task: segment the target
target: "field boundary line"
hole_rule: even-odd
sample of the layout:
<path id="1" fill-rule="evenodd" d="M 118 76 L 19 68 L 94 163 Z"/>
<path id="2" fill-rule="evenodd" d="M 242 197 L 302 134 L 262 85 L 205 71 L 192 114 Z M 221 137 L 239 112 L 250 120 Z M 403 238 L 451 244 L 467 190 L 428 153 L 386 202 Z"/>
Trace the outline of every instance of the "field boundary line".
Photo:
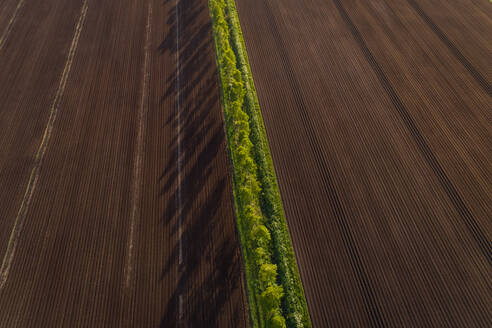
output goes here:
<path id="1" fill-rule="evenodd" d="M 278 262 L 279 274 L 285 293 L 283 304 L 288 327 L 311 327 L 311 321 L 296 258 L 277 180 L 275 169 L 271 155 L 268 139 L 255 87 L 246 47 L 241 28 L 238 14 L 235 4 L 235 0 L 226 0 L 228 3 L 230 24 L 236 27 L 232 29 L 233 40 L 238 56 L 238 67 L 244 77 L 246 90 L 245 105 L 250 121 L 251 132 L 250 136 L 255 146 L 253 150 L 255 154 L 255 160 L 258 166 L 258 174 L 262 189 L 265 191 L 260 194 L 262 210 L 267 219 L 272 232 L 274 249 Z"/>
<path id="2" fill-rule="evenodd" d="M 401 100 L 372 53 L 368 47 L 358 29 L 351 19 L 339 0 L 333 0 L 343 20 L 344 20 L 365 57 L 375 74 L 406 127 L 409 131 L 419 151 L 436 176 L 441 186 L 466 226 L 470 234 L 477 244 L 480 250 L 491 267 L 492 265 L 492 245 L 483 232 L 452 182 L 449 178 L 411 116 L 408 110 Z"/>
<path id="3" fill-rule="evenodd" d="M 25 0 L 20 0 L 17 5 L 11 18 L 0 38 L 0 49 L 1 51 L 5 43 L 5 41 L 8 37 L 12 28 L 12 27 L 15 22 L 18 15 L 19 10 L 20 11 L 24 4 Z"/>
<path id="4" fill-rule="evenodd" d="M 253 327 L 273 326 L 278 327 L 311 327 L 310 318 L 287 223 L 282 203 L 267 137 L 258 101 L 237 11 L 234 0 L 209 0 L 213 22 L 225 125 L 227 134 L 228 147 L 233 169 L 233 190 L 237 225 L 245 268 L 251 323 Z M 268 306 L 264 302 L 264 297 L 273 297 Z M 264 229 L 266 240 L 257 234 Z"/>
<path id="5" fill-rule="evenodd" d="M 278 272 L 277 265 L 273 263 L 273 251 L 271 239 L 271 234 L 266 225 L 266 219 L 261 210 L 260 197 L 260 186 L 257 167 L 253 157 L 253 144 L 250 138 L 250 123 L 244 107 L 246 92 L 242 74 L 237 67 L 238 62 L 231 36 L 231 29 L 237 28 L 228 21 L 228 3 L 223 0 L 210 0 L 209 3 L 221 95 L 221 100 L 227 144 L 232 171 L 232 185 L 236 223 L 245 271 L 250 320 L 251 327 L 285 327 L 285 320 L 280 305 L 283 294 L 283 288 L 277 281 Z"/>
<path id="6" fill-rule="evenodd" d="M 50 113 L 48 121 L 44 131 L 43 137 L 34 159 L 34 163 L 22 202 L 15 220 L 6 251 L 0 269 L 0 290 L 2 290 L 7 280 L 9 271 L 14 257 L 17 246 L 17 242 L 20 236 L 33 194 L 39 178 L 40 171 L 52 132 L 57 115 L 60 100 L 63 95 L 77 47 L 79 39 L 84 23 L 88 8 L 88 0 L 84 0 L 79 18 L 76 26 L 75 31 L 65 65 L 54 100 L 50 108 Z"/>

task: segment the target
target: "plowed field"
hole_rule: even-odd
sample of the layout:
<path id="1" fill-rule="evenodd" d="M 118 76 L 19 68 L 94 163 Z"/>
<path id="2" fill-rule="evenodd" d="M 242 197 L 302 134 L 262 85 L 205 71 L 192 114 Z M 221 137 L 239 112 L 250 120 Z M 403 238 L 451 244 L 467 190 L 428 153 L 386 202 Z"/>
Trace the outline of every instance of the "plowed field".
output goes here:
<path id="1" fill-rule="evenodd" d="M 314 327 L 373 326 L 404 327 L 489 327 L 492 323 L 492 95 L 491 87 L 492 31 L 491 4 L 487 1 L 398 0 L 394 1 L 290 0 L 251 0 L 236 2 L 294 246 L 312 320 Z"/>
<path id="2" fill-rule="evenodd" d="M 248 327 L 248 316 L 241 260 L 234 219 L 230 166 L 226 147 L 210 19 L 207 0 L 134 1 L 54 0 L 0 0 L 0 175 L 0 327 L 176 327 Z"/>

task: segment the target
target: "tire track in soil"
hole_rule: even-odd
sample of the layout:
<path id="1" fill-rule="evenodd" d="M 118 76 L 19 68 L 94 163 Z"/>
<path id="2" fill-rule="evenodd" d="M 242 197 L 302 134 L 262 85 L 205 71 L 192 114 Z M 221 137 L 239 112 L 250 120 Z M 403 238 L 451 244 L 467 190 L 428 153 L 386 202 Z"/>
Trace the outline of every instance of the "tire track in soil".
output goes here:
<path id="1" fill-rule="evenodd" d="M 144 154 L 144 145 L 146 126 L 146 122 L 148 107 L 148 90 L 150 75 L 149 70 L 150 42 L 150 38 L 152 31 L 151 25 L 152 15 L 152 2 L 148 3 L 148 11 L 146 24 L 145 49 L 144 62 L 143 67 L 141 99 L 139 108 L 137 137 L 132 180 L 134 181 L 132 194 L 131 207 L 131 214 L 130 229 L 128 241 L 128 248 L 127 262 L 125 268 L 125 288 L 130 288 L 131 281 L 133 273 L 134 259 L 134 250 L 137 241 L 136 238 L 137 234 L 135 230 L 140 216 L 140 206 L 142 190 L 142 170 Z"/>
<path id="2" fill-rule="evenodd" d="M 46 152 L 57 115 L 59 102 L 63 95 L 77 47 L 79 38 L 83 27 L 88 8 L 88 1 L 84 0 L 78 22 L 76 26 L 74 35 L 69 52 L 56 94 L 50 109 L 50 114 L 43 136 L 41 143 L 35 156 L 34 166 L 31 172 L 24 196 L 15 221 L 4 257 L 0 269 L 0 292 L 3 288 L 7 280 L 9 271 L 14 257 L 18 239 L 20 238 L 26 215 L 39 177 L 39 173 L 43 163 L 44 156 Z"/>
<path id="3" fill-rule="evenodd" d="M 141 96 L 138 113 L 137 132 L 132 178 L 133 184 L 132 189 L 130 227 L 127 244 L 127 256 L 125 268 L 125 280 L 123 285 L 124 291 L 122 298 L 123 304 L 122 320 L 119 325 L 126 323 L 133 322 L 133 316 L 135 284 L 135 257 L 137 242 L 138 230 L 137 228 L 141 219 L 141 208 L 143 181 L 143 167 L 148 106 L 149 81 L 150 79 L 149 64 L 151 48 L 152 20 L 152 1 L 148 1 L 147 17 L 145 33 L 144 58 L 141 88 Z"/>
<path id="4" fill-rule="evenodd" d="M 446 35 L 425 12 L 415 0 L 407 0 L 407 1 L 422 19 L 446 46 L 451 52 L 459 61 L 469 72 L 485 92 L 492 98 L 492 88 L 489 83 L 472 64 L 461 52 L 455 45 Z M 489 260 L 490 263 L 490 257 Z"/>
<path id="5" fill-rule="evenodd" d="M 301 89 L 295 74 L 285 46 L 280 34 L 270 7 L 267 1 L 263 1 L 266 14 L 269 18 L 268 23 L 277 45 L 278 53 L 282 59 L 281 64 L 284 71 L 288 76 L 288 81 L 298 109 L 300 109 L 299 115 L 305 132 L 308 137 L 309 145 L 314 156 L 325 187 L 330 205 L 335 213 L 337 227 L 339 228 L 346 249 L 351 259 L 351 265 L 356 275 L 359 288 L 364 300 L 366 312 L 370 320 L 371 327 L 385 327 L 385 321 L 379 306 L 363 264 L 360 254 L 350 229 L 345 211 L 332 181 L 331 175 L 327 165 L 321 154 L 322 150 L 311 119 L 307 112 L 305 101 L 299 91 Z"/>
<path id="6" fill-rule="evenodd" d="M 128 244 L 136 185 L 135 175 L 142 96 L 142 74 L 145 64 L 146 23 L 149 1 L 129 1 L 91 2 L 65 91 L 59 102 L 60 108 L 28 212 L 7 283 L 1 293 L 2 311 L 0 326 L 17 327 L 93 326 L 176 327 L 179 306 L 182 314 L 182 325 L 186 327 L 247 327 L 249 319 L 235 225 L 230 171 L 220 106 L 220 97 L 208 6 L 205 0 L 180 1 L 179 12 L 180 127 L 176 127 L 176 40 L 174 0 L 152 3 L 152 29 L 148 71 L 148 94 L 143 109 L 147 116 L 142 129 L 143 148 L 141 201 L 136 197 L 135 235 L 129 289 L 125 290 Z M 56 52 L 59 69 L 52 79 L 54 83 L 40 83 L 36 90 L 50 91 L 38 135 L 33 140 L 32 158 L 38 148 L 72 40 L 83 0 L 62 7 L 71 9 L 69 28 L 61 28 L 55 16 L 50 27 L 61 34 L 45 33 L 46 40 L 63 45 L 64 52 L 43 48 L 26 55 L 30 60 L 40 52 L 47 57 Z M 182 147 L 182 221 L 183 265 L 179 269 L 176 200 L 177 184 L 176 133 L 181 133 Z M 34 109 L 24 102 L 15 108 L 26 116 Z M 28 22 L 35 22 L 42 12 L 30 8 Z M 11 40 L 17 40 L 20 23 L 19 18 L 10 35 Z M 26 167 L 25 181 L 20 188 L 23 194 L 33 164 Z M 12 43 L 12 49 L 21 53 L 27 43 Z M 22 201 L 21 193 L 14 213 L 9 215 L 12 222 Z M 29 69 L 18 74 L 20 80 L 29 78 Z M 9 17 L 3 19 L 3 28 L 18 1 L 9 6 Z M 26 31 L 37 28 L 34 24 L 22 24 Z M 40 4 L 43 15 L 53 7 Z M 11 120 L 19 125 L 24 119 L 15 117 Z M 49 3 L 62 6 L 62 0 L 55 0 Z M 12 69 L 6 77 L 17 76 Z M 11 49 L 10 40 L 3 52 Z M 15 63 L 23 62 L 10 55 Z"/>
<path id="7" fill-rule="evenodd" d="M 12 28 L 12 27 L 15 22 L 18 15 L 19 10 L 20 11 L 24 4 L 25 0 L 20 0 L 17 5 L 11 18 L 8 23 L 7 27 L 5 29 L 0 38 L 0 51 L 1 51 L 5 43 L 5 41 L 8 37 Z"/>
<path id="8" fill-rule="evenodd" d="M 492 247 L 470 211 L 462 199 L 457 190 L 445 172 L 412 118 L 407 109 L 399 97 L 368 47 L 358 29 L 350 18 L 339 0 L 333 0 L 341 16 L 349 28 L 353 36 L 370 65 L 395 108 L 411 134 L 416 143 L 419 150 L 437 177 L 441 185 L 454 207 L 460 215 L 490 266 L 492 266 Z"/>

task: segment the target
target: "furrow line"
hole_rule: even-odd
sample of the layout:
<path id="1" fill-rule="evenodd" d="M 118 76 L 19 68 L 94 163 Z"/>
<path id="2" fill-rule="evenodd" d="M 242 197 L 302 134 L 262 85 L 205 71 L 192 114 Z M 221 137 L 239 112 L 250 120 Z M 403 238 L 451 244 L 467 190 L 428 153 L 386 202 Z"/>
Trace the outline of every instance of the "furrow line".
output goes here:
<path id="1" fill-rule="evenodd" d="M 437 177 L 442 187 L 456 210 L 462 218 L 466 226 L 490 265 L 492 266 L 492 245 L 480 228 L 472 214 L 464 202 L 453 184 L 447 175 L 433 152 L 418 128 L 407 109 L 399 97 L 372 53 L 366 44 L 362 36 L 342 5 L 340 0 L 333 0 L 341 16 L 349 28 L 354 38 L 357 42 L 366 59 L 375 73 L 377 77 L 413 138 L 420 152 Z"/>
<path id="2" fill-rule="evenodd" d="M 16 218 L 14 224 L 0 270 L 0 291 L 3 288 L 7 280 L 9 271 L 15 254 L 17 243 L 21 233 L 33 194 L 39 178 L 39 174 L 50 139 L 51 135 L 57 115 L 60 100 L 63 95 L 77 47 L 79 39 L 84 23 L 88 8 L 88 1 L 84 0 L 78 22 L 77 23 L 67 59 L 56 94 L 50 109 L 50 115 L 43 135 L 42 140 L 34 159 L 34 166 L 31 172 L 30 176 L 23 199 Z"/>
<path id="3" fill-rule="evenodd" d="M 415 0 L 407 0 L 408 2 L 423 20 L 438 37 L 447 47 L 460 62 L 469 72 L 485 92 L 492 98 L 492 87 L 488 82 L 472 64 L 466 58 L 461 52 L 454 44 L 446 35 L 434 22 L 425 12 L 418 4 Z"/>
<path id="4" fill-rule="evenodd" d="M 307 110 L 307 106 L 300 92 L 300 84 L 296 77 L 284 43 L 279 32 L 270 7 L 267 1 L 263 1 L 266 13 L 269 17 L 268 21 L 270 29 L 275 39 L 283 70 L 288 76 L 288 81 L 295 100 L 296 106 L 300 111 L 298 113 L 308 140 L 311 151 L 316 160 L 317 168 L 321 176 L 331 207 L 334 211 L 335 221 L 349 256 L 351 265 L 356 275 L 359 289 L 364 300 L 366 312 L 372 327 L 385 327 L 384 320 L 364 266 L 356 243 L 349 227 L 348 219 L 332 180 L 330 172 L 326 163 L 322 155 L 322 149 L 314 128 L 314 124 L 311 119 Z"/>
<path id="5" fill-rule="evenodd" d="M 176 52 L 175 56 L 176 64 L 176 112 L 177 122 L 176 126 L 177 132 L 177 180 L 176 207 L 178 230 L 178 271 L 181 272 L 181 267 L 183 263 L 183 239 L 182 216 L 182 157 L 181 112 L 180 71 L 180 35 L 179 12 L 180 0 L 175 0 L 175 7 L 176 41 Z M 180 327 L 183 323 L 183 296 L 180 284 L 182 279 L 178 276 L 178 315 L 177 322 Z"/>
<path id="6" fill-rule="evenodd" d="M 18 13 L 23 6 L 25 1 L 26 0 L 20 0 L 17 5 L 11 18 L 1 37 L 0 38 L 0 49 L 1 51 L 5 43 L 5 41 L 8 37 L 12 28 L 12 27 L 15 22 L 18 15 Z"/>
<path id="7" fill-rule="evenodd" d="M 131 213 L 130 230 L 127 249 L 128 251 L 127 262 L 125 268 L 125 288 L 129 288 L 133 273 L 134 259 L 134 250 L 136 242 L 136 226 L 139 219 L 140 211 L 140 204 L 142 192 L 142 165 L 144 154 L 144 144 L 146 128 L 146 122 L 148 107 L 148 90 L 150 74 L 149 69 L 149 54 L 151 46 L 150 38 L 152 31 L 151 25 L 152 15 L 152 1 L 149 1 L 146 28 L 145 51 L 143 68 L 142 83 L 142 90 L 138 115 L 138 127 L 136 144 L 136 148 L 133 166 L 133 190 L 131 202 Z"/>

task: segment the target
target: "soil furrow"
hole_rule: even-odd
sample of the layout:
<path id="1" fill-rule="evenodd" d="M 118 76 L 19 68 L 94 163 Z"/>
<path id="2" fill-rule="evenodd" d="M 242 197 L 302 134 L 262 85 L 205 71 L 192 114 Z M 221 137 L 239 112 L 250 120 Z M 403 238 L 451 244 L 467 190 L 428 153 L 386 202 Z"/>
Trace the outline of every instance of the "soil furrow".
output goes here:
<path id="1" fill-rule="evenodd" d="M 486 93 L 492 98 L 492 88 L 490 84 L 472 64 L 461 52 L 455 45 L 446 35 L 425 12 L 419 5 L 415 0 L 407 0 L 408 2 L 415 10 L 424 21 L 449 49 L 453 54 L 462 64 L 469 72 Z M 489 253 L 490 255 L 490 248 Z M 490 256 L 489 259 L 490 262 Z"/>
<path id="2" fill-rule="evenodd" d="M 385 326 L 384 321 L 365 270 L 356 244 L 354 240 L 348 223 L 348 219 L 332 182 L 331 175 L 323 158 L 319 140 L 315 132 L 314 126 L 308 113 L 302 96 L 299 91 L 301 90 L 299 83 L 293 71 L 291 63 L 282 38 L 277 27 L 268 2 L 264 0 L 265 10 L 267 14 L 270 28 L 276 42 L 278 52 L 281 58 L 281 64 L 284 71 L 289 77 L 290 90 L 294 95 L 296 106 L 299 111 L 299 118 L 301 119 L 305 133 L 309 136 L 309 143 L 311 150 L 315 157 L 318 171 L 320 172 L 330 205 L 333 210 L 337 225 L 343 237 L 346 249 L 352 260 L 353 270 L 357 273 L 359 287 L 366 303 L 367 314 L 371 321 L 371 325 L 375 327 L 381 327 Z"/>
<path id="3" fill-rule="evenodd" d="M 87 1 L 85 0 L 82 7 L 78 22 L 75 28 L 75 32 L 69 52 L 56 94 L 50 109 L 50 114 L 41 142 L 34 159 L 34 166 L 31 172 L 23 199 L 16 218 L 2 263 L 0 270 L 0 290 L 3 288 L 7 280 L 10 267 L 14 258 L 15 252 L 20 235 L 22 231 L 29 206 L 39 178 L 39 173 L 41 169 L 46 151 L 48 147 L 50 139 L 56 118 L 60 99 L 63 95 L 67 80 L 71 69 L 72 63 L 77 47 L 79 38 L 83 25 L 87 11 Z"/>
<path id="4" fill-rule="evenodd" d="M 178 0 L 180 23 L 179 40 L 176 39 L 175 1 L 90 1 L 86 12 L 83 30 L 75 26 L 86 1 L 30 2 L 20 13 L 0 54 L 0 64 L 6 73 L 0 75 L 0 180 L 6 187 L 0 193 L 0 210 L 10 213 L 13 206 L 19 207 L 23 197 L 18 190 L 20 184 L 24 193 L 31 172 L 47 121 L 54 123 L 50 108 L 57 109 L 56 121 L 49 134 L 49 147 L 43 147 L 42 166 L 38 173 L 22 233 L 18 241 L 7 282 L 0 292 L 0 327 L 80 327 L 175 327 L 179 318 L 184 327 L 247 327 L 249 318 L 234 218 L 230 171 L 225 144 L 208 4 L 206 0 Z M 178 263 L 178 212 L 182 215 L 183 258 L 181 268 Z M 0 242 L 6 246 L 5 230 L 12 229 L 11 214 L 1 221 Z M 177 178 L 177 143 L 178 131 L 182 139 L 181 182 Z M 175 78 L 177 68 L 180 75 L 180 125 L 176 116 L 177 95 Z M 62 78 L 64 65 L 67 57 L 72 58 L 69 77 Z M 77 53 L 69 49 L 76 29 L 78 33 Z M 183 193 L 179 210 L 175 201 L 179 189 Z M 175 59 L 178 43 L 180 63 L 178 68 Z M 60 84 L 64 87 L 63 93 L 56 90 Z M 19 171 L 16 177 L 8 173 L 14 170 Z"/>
<path id="5" fill-rule="evenodd" d="M 25 0 L 19 0 L 19 1 L 6 27 L 3 32 L 0 36 L 0 51 L 1 51 L 11 31 L 12 27 L 13 23 L 14 24 L 19 12 L 22 8 Z"/>
<path id="6" fill-rule="evenodd" d="M 331 185 L 343 210 L 350 233 L 385 325 L 407 327 L 424 326 L 487 327 L 492 309 L 487 301 L 492 294 L 490 278 L 491 267 L 484 251 L 492 232 L 490 224 L 491 174 L 489 160 L 491 154 L 489 96 L 468 71 L 406 1 L 339 1 L 359 34 L 360 40 L 333 1 L 313 0 L 301 2 L 293 0 L 268 1 L 269 13 L 263 0 L 236 2 L 282 197 L 313 325 L 345 327 L 373 325 L 347 243 L 331 198 L 326 189 L 325 175 L 330 172 Z M 466 0 L 446 4 L 446 11 L 439 13 L 439 1 L 423 0 L 418 3 L 433 13 L 426 12 L 444 32 L 456 22 L 465 28 L 462 34 L 457 25 L 448 36 L 473 65 L 485 77 L 483 56 L 488 48 L 486 35 L 480 36 L 477 30 L 488 25 L 486 17 L 472 8 L 454 16 L 459 6 L 467 7 Z M 463 51 L 463 45 L 475 45 Z M 313 147 L 313 135 L 319 146 Z"/>
<path id="7" fill-rule="evenodd" d="M 350 28 L 354 37 L 360 46 L 362 51 L 379 79 L 383 87 L 388 94 L 393 104 L 411 133 L 426 161 L 437 176 L 442 186 L 456 209 L 460 214 L 487 261 L 492 267 L 492 246 L 478 224 L 451 181 L 441 166 L 425 139 L 422 135 L 408 111 L 394 89 L 373 55 L 367 46 L 359 31 L 350 18 L 339 0 L 333 0 L 342 17 Z M 414 1 L 409 0 L 411 4 Z"/>

